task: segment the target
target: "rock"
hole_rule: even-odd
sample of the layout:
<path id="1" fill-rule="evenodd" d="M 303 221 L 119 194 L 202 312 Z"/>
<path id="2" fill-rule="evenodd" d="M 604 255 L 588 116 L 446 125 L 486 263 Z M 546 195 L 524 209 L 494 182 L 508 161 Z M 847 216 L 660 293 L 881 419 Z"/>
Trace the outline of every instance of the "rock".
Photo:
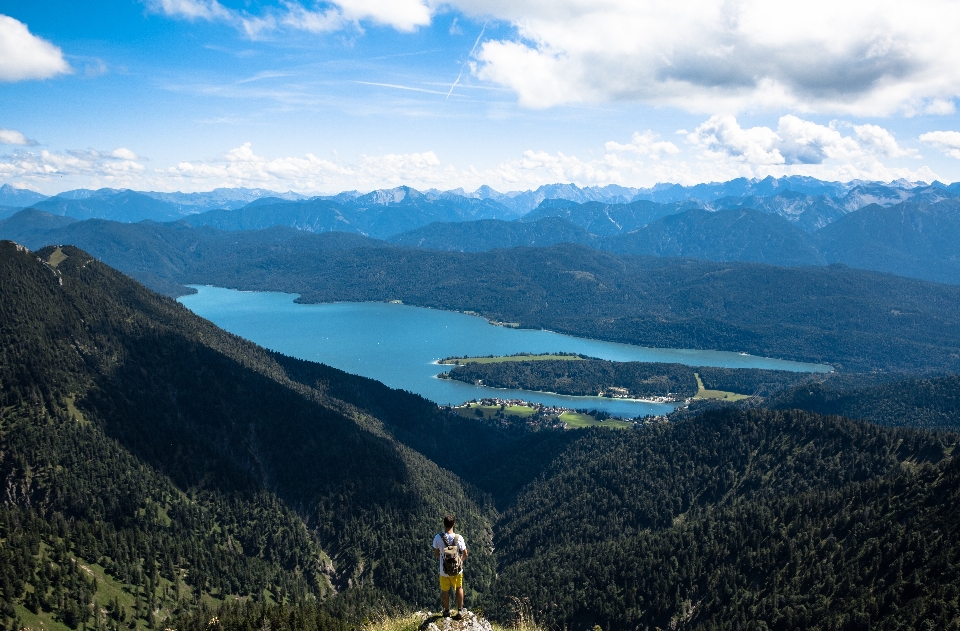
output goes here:
<path id="1" fill-rule="evenodd" d="M 428 612 L 417 612 L 423 621 L 419 628 L 422 631 L 492 631 L 492 624 L 486 619 L 478 616 L 472 612 L 468 612 L 459 620 L 452 616 L 448 618 L 443 617 L 442 613 Z"/>

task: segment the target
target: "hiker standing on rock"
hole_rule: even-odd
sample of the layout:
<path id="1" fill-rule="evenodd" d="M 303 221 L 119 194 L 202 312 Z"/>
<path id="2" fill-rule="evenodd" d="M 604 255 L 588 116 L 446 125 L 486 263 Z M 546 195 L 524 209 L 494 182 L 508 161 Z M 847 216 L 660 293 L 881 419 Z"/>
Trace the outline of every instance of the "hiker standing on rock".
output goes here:
<path id="1" fill-rule="evenodd" d="M 443 522 L 445 532 L 435 536 L 432 546 L 435 557 L 439 559 L 439 579 L 444 617 L 450 616 L 449 597 L 449 590 L 456 589 L 456 600 L 458 609 L 457 618 L 462 618 L 466 613 L 464 606 L 463 573 L 463 563 L 468 554 L 465 542 L 461 535 L 454 533 L 455 517 L 449 514 L 444 516 Z"/>

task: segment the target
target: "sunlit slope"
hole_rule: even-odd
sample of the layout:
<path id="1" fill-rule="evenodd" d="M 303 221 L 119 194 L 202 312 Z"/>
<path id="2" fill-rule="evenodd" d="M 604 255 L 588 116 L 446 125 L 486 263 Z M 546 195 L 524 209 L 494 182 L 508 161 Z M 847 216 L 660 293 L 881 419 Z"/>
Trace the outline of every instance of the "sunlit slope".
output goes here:
<path id="1" fill-rule="evenodd" d="M 496 542 L 501 573 L 491 603 L 508 610 L 511 595 L 526 595 L 541 621 L 553 626 L 587 630 L 596 624 L 613 631 L 641 628 L 731 629 L 749 620 L 757 628 L 835 628 L 854 620 L 864 628 L 947 628 L 957 620 L 954 599 L 960 588 L 960 465 L 953 455 L 958 436 L 888 428 L 807 413 L 727 410 L 635 431 L 582 430 L 584 438 L 570 445 L 546 467 L 540 478 L 524 489 L 498 522 Z"/>

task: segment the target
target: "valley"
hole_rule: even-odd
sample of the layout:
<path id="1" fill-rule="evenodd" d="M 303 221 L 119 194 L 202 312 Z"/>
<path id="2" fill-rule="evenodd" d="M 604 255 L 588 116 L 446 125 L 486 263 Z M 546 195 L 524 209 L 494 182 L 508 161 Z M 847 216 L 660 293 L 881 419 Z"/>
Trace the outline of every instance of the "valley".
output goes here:
<path id="1" fill-rule="evenodd" d="M 475 222 L 489 245 L 518 226 L 523 248 L 427 248 L 430 224 L 419 227 L 420 244 L 327 230 L 326 224 L 262 225 L 316 212 L 384 205 L 364 220 L 378 226 L 404 203 L 429 214 L 457 204 L 404 193 L 334 200 L 263 199 L 190 213 L 168 224 L 69 216 L 96 212 L 96 195 L 77 205 L 59 201 L 0 220 L 0 233 L 27 243 L 0 242 L 0 481 L 8 491 L 0 516 L 0 623 L 4 628 L 208 630 L 212 617 L 236 631 L 283 619 L 291 630 L 351 631 L 380 611 L 407 612 L 435 601 L 427 544 L 443 512 L 454 511 L 471 546 L 468 603 L 507 625 L 519 597 L 542 628 L 620 631 L 646 627 L 727 628 L 736 620 L 761 620 L 771 628 L 841 627 L 854 618 L 894 628 L 952 624 L 957 587 L 956 508 L 960 289 L 956 286 L 805 259 L 770 258 L 819 241 L 816 233 L 869 217 L 915 212 L 902 203 L 856 208 L 794 194 L 754 195 L 753 206 L 792 208 L 799 220 L 769 212 L 759 218 L 722 196 L 691 207 L 688 199 L 597 201 L 539 200 L 528 218 L 504 202 L 472 205 L 478 215 L 507 208 L 509 221 L 460 213 L 443 234 L 467 244 Z M 914 203 L 948 216 L 950 190 L 933 188 L 911 193 Z M 786 221 L 795 236 L 755 249 L 749 234 L 768 234 Z M 644 255 L 612 251 L 613 239 L 659 244 Z M 735 250 L 702 235 L 742 235 L 736 260 L 721 260 Z M 574 244 L 536 237 L 536 230 L 584 237 Z M 101 194 L 121 209 L 137 196 Z M 919 249 L 909 238 L 887 252 Z M 673 236 L 652 238 L 665 225 Z"/>
<path id="2" fill-rule="evenodd" d="M 522 398 L 544 404 L 572 408 L 597 408 L 616 416 L 633 417 L 664 414 L 672 408 L 669 404 L 611 399 L 593 396 L 585 399 L 528 392 L 538 388 L 516 388 L 514 393 L 456 381 L 435 379 L 439 363 L 446 356 L 493 351 L 505 354 L 542 349 L 637 361 L 669 361 L 700 365 L 774 367 L 802 371 L 829 371 L 829 367 L 721 352 L 647 348 L 561 335 L 549 331 L 496 327 L 475 316 L 387 303 L 337 303 L 321 305 L 305 305 L 294 302 L 294 296 L 288 294 L 241 292 L 198 286 L 198 293 L 180 298 L 180 303 L 229 331 L 271 349 L 306 360 L 319 361 L 345 371 L 373 378 L 390 386 L 415 392 L 439 404 L 457 404 L 474 398 Z M 576 394 L 597 394 L 584 391 Z"/>

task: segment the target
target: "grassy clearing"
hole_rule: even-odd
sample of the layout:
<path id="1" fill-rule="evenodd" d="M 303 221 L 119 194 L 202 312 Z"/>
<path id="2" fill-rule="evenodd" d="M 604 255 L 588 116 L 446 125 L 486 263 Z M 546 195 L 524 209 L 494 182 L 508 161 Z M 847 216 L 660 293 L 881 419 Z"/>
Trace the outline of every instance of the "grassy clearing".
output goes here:
<path id="1" fill-rule="evenodd" d="M 420 615 L 410 614 L 390 615 L 384 614 L 375 616 L 363 625 L 363 631 L 418 631 L 423 621 Z"/>
<path id="2" fill-rule="evenodd" d="M 132 620 L 137 629 L 148 629 L 144 611 L 140 612 L 140 617 L 136 617 L 136 596 L 131 587 L 118 581 L 105 572 L 103 566 L 77 559 L 80 568 L 98 581 L 95 601 L 102 617 L 108 615 L 106 608 L 111 602 L 117 602 L 125 614 L 122 626 L 128 629 Z M 66 625 L 56 619 L 55 613 L 40 610 L 36 615 L 21 605 L 16 605 L 16 611 L 21 619 L 22 629 L 33 631 L 71 631 Z M 161 578 L 157 587 L 157 600 L 161 605 L 159 611 L 155 612 L 155 627 L 161 628 L 171 614 L 170 610 L 176 591 L 169 580 Z M 182 585 L 179 592 L 183 595 L 189 595 L 189 589 Z M 87 621 L 87 627 L 96 626 L 92 618 Z M 146 601 L 145 594 L 141 594 L 141 601 Z M 45 549 L 47 544 L 41 544 Z"/>
<path id="3" fill-rule="evenodd" d="M 632 422 L 613 419 L 609 419 L 604 421 L 599 421 L 591 416 L 574 412 L 563 412 L 559 418 L 569 428 L 600 427 L 615 429 L 626 429 L 633 426 Z"/>
<path id="4" fill-rule="evenodd" d="M 55 268 L 64 260 L 69 257 L 62 252 L 61 248 L 58 247 L 53 251 L 48 259 L 48 263 L 51 267 Z"/>
<path id="5" fill-rule="evenodd" d="M 34 614 L 21 605 L 15 605 L 16 612 L 21 621 L 21 629 L 27 629 L 31 631 L 71 631 L 66 625 L 54 619 L 54 614 L 40 610 L 38 614 Z"/>
<path id="6" fill-rule="evenodd" d="M 698 386 L 698 393 L 692 398 L 704 400 L 704 399 L 728 401 L 733 402 L 749 398 L 750 395 L 717 390 L 711 390 L 705 389 L 699 374 L 694 373 Z"/>
<path id="7" fill-rule="evenodd" d="M 441 360 L 437 363 L 444 364 L 462 365 L 474 363 L 484 364 L 508 362 L 558 360 L 581 361 L 585 358 L 575 355 L 542 354 L 544 355 L 517 355 L 490 357 L 460 358 L 451 358 Z"/>

